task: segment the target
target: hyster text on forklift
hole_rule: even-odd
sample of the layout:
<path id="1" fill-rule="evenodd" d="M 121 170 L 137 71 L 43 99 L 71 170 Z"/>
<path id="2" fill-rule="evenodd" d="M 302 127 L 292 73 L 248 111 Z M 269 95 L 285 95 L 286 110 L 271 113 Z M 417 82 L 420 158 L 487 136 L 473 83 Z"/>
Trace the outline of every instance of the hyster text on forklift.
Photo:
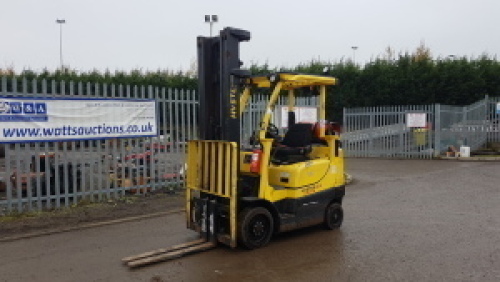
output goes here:
<path id="1" fill-rule="evenodd" d="M 330 129 L 325 121 L 325 103 L 327 86 L 335 85 L 338 80 L 329 76 L 292 73 L 275 73 L 263 76 L 251 76 L 247 71 L 240 69 L 239 43 L 251 39 L 248 31 L 232 28 L 224 28 L 217 37 L 197 37 L 200 111 L 199 120 L 199 140 L 188 141 L 187 155 L 186 206 L 187 227 L 200 233 L 201 240 L 124 259 L 128 266 L 133 267 L 173 258 L 208 249 L 221 242 L 233 248 L 240 246 L 249 249 L 260 248 L 269 242 L 273 234 L 322 223 L 328 229 L 335 229 L 341 226 L 343 218 L 342 200 L 345 193 L 343 154 L 338 135 Z M 266 90 L 269 95 L 265 111 L 250 140 L 241 140 L 241 119 L 251 95 L 260 89 Z M 306 92 L 318 95 L 318 122 L 313 124 L 297 122 L 294 111 L 296 95 Z M 288 131 L 280 137 L 278 129 L 271 121 L 273 111 L 280 95 L 284 95 L 288 102 Z"/>

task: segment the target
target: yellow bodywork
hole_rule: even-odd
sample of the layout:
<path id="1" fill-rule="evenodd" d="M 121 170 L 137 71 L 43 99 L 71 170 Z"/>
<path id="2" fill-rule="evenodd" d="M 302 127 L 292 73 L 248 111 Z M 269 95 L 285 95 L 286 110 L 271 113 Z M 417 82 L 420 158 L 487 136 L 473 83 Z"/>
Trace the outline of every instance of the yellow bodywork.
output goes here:
<path id="1" fill-rule="evenodd" d="M 312 183 L 318 183 L 328 176 L 330 165 L 329 159 L 319 159 L 317 160 L 310 160 L 288 165 L 274 165 L 272 163 L 269 167 L 269 183 L 271 187 L 290 188 L 297 188 L 306 186 Z"/>
<path id="2" fill-rule="evenodd" d="M 251 151 L 240 150 L 237 143 L 221 141 L 189 141 L 188 146 L 188 171 L 186 183 L 186 206 L 188 226 L 192 219 L 192 203 L 193 195 L 201 192 L 228 199 L 229 203 L 231 248 L 236 246 L 236 234 L 238 209 L 237 205 L 238 201 L 238 181 L 240 176 L 258 177 L 258 198 L 273 203 L 286 199 L 299 199 L 335 187 L 345 185 L 344 174 L 343 151 L 338 147 L 339 135 L 326 135 L 322 127 L 319 137 L 324 140 L 323 144 L 314 144 L 311 151 L 308 155 L 308 160 L 291 164 L 273 164 L 270 159 L 274 139 L 266 138 L 266 131 L 275 105 L 282 90 L 288 91 L 289 109 L 293 109 L 295 105 L 294 89 L 302 87 L 313 86 L 319 87 L 319 121 L 325 120 L 326 86 L 336 84 L 337 80 L 331 77 L 323 76 L 283 73 L 279 73 L 273 78 L 266 76 L 248 78 L 240 100 L 239 114 L 243 113 L 252 93 L 251 88 L 273 88 L 260 124 L 257 130 L 262 152 L 260 163 L 260 173 L 252 173 L 250 169 Z"/>
<path id="3" fill-rule="evenodd" d="M 319 145 L 315 145 L 309 155 L 310 160 L 287 165 L 275 165 L 271 163 L 263 162 L 261 168 L 260 174 L 254 174 L 250 172 L 250 164 L 244 160 L 250 157 L 244 157 L 253 154 L 250 152 L 244 152 L 240 153 L 240 170 L 241 174 L 258 176 L 261 178 L 260 189 L 260 197 L 271 202 L 276 202 L 288 198 L 299 198 L 334 187 L 345 186 L 343 152 L 340 148 L 336 156 L 333 150 L 335 140 L 339 140 L 339 136 L 326 136 L 327 142 L 331 142 L 333 146 Z M 265 179 L 264 184 L 262 179 Z"/>
<path id="4" fill-rule="evenodd" d="M 282 90 L 286 90 L 293 89 L 304 87 L 312 86 L 329 85 L 333 85 L 337 84 L 337 79 L 332 77 L 306 74 L 282 73 L 278 73 L 276 74 L 272 74 L 277 76 L 275 80 L 283 82 Z M 249 85 L 253 85 L 259 88 L 270 88 L 272 85 L 271 78 L 268 76 L 249 77 L 247 82 Z"/>
<path id="5" fill-rule="evenodd" d="M 238 155 L 237 144 L 233 142 L 217 141 L 188 141 L 188 171 L 186 183 L 186 209 L 188 226 L 191 224 L 192 212 L 191 206 L 193 193 L 197 191 L 206 193 L 229 199 L 229 204 L 230 224 L 231 228 L 230 233 L 230 247 L 236 247 L 237 206 L 237 189 L 238 173 L 237 169 Z"/>
<path id="6" fill-rule="evenodd" d="M 311 160 L 287 165 L 283 165 L 263 164 L 261 174 L 260 197 L 271 202 L 276 202 L 288 198 L 300 198 L 335 187 L 341 186 L 345 184 L 345 180 L 343 175 L 344 171 L 343 153 L 340 148 L 336 157 L 332 149 L 333 145 L 329 147 L 316 147 L 310 154 Z M 337 136 L 325 136 L 333 143 Z M 288 183 L 280 180 L 289 176 Z M 263 183 L 262 179 L 267 181 Z M 267 169 L 263 168 L 267 165 Z"/>
<path id="7" fill-rule="evenodd" d="M 240 100 L 240 115 L 244 110 L 251 94 L 250 89 L 254 87 L 261 88 L 273 88 L 259 130 L 259 137 L 263 152 L 261 163 L 259 198 L 274 202 L 287 198 L 298 198 L 333 187 L 345 185 L 344 174 L 343 154 L 340 148 L 335 156 L 334 143 L 339 140 L 339 136 L 326 136 L 322 127 L 319 137 L 326 140 L 327 145 L 315 146 L 309 156 L 311 160 L 290 165 L 276 165 L 270 164 L 270 157 L 274 140 L 266 138 L 265 134 L 275 105 L 282 90 L 288 91 L 289 103 L 289 109 L 293 109 L 295 105 L 295 99 L 294 90 L 298 88 L 319 86 L 319 120 L 323 121 L 326 117 L 325 111 L 326 99 L 326 86 L 336 85 L 338 81 L 334 77 L 303 74 L 287 73 L 278 73 L 267 76 L 252 77 L 247 79 L 247 86 L 244 90 Z M 240 157 L 240 171 L 244 174 L 250 174 L 250 165 L 244 161 L 246 156 L 251 152 L 241 152 Z M 282 181 L 282 175 L 290 175 L 288 183 Z"/>

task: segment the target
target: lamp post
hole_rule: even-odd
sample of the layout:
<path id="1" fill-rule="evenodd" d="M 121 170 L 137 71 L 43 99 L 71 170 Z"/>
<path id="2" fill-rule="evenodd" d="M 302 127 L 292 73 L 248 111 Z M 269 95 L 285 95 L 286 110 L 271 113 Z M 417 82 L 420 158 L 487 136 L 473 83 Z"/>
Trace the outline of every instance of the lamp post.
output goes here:
<path id="1" fill-rule="evenodd" d="M 63 61 L 62 48 L 62 25 L 66 23 L 65 19 L 56 19 L 56 23 L 59 24 L 60 28 L 60 61 L 61 71 L 65 70 L 64 69 Z"/>
<path id="2" fill-rule="evenodd" d="M 353 51 L 353 62 L 355 65 L 356 60 L 355 55 L 356 51 L 358 48 L 358 46 L 353 46 L 351 47 Z"/>
<path id="3" fill-rule="evenodd" d="M 210 24 L 210 37 L 212 37 L 212 28 L 214 23 L 218 22 L 218 16 L 216 15 L 205 15 L 205 22 Z"/>

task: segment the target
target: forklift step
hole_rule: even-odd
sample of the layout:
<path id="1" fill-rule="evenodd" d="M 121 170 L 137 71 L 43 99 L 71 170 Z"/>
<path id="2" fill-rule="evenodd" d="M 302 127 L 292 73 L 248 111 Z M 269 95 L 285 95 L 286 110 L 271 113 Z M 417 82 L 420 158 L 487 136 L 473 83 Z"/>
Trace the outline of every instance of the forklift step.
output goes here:
<path id="1" fill-rule="evenodd" d="M 143 253 L 138 255 L 126 257 L 122 259 L 122 262 L 130 268 L 134 268 L 143 266 L 155 263 L 174 259 L 182 257 L 187 255 L 196 253 L 204 251 L 215 247 L 217 245 L 212 242 L 208 242 L 204 239 L 199 239 L 194 241 L 181 244 L 173 246 L 169 248 L 164 248 L 148 252 Z"/>

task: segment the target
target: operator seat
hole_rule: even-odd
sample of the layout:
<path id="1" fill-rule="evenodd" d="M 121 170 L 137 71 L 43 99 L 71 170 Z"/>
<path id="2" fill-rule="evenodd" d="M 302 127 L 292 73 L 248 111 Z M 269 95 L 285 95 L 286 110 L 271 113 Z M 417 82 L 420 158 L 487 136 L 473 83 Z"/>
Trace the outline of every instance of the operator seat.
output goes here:
<path id="1" fill-rule="evenodd" d="M 313 128 L 312 124 L 306 123 L 298 123 L 292 125 L 286 133 L 282 141 L 278 145 L 273 148 L 272 155 L 272 159 L 273 163 L 278 164 L 289 164 L 304 161 L 310 159 L 306 156 L 312 151 L 312 146 Z"/>

